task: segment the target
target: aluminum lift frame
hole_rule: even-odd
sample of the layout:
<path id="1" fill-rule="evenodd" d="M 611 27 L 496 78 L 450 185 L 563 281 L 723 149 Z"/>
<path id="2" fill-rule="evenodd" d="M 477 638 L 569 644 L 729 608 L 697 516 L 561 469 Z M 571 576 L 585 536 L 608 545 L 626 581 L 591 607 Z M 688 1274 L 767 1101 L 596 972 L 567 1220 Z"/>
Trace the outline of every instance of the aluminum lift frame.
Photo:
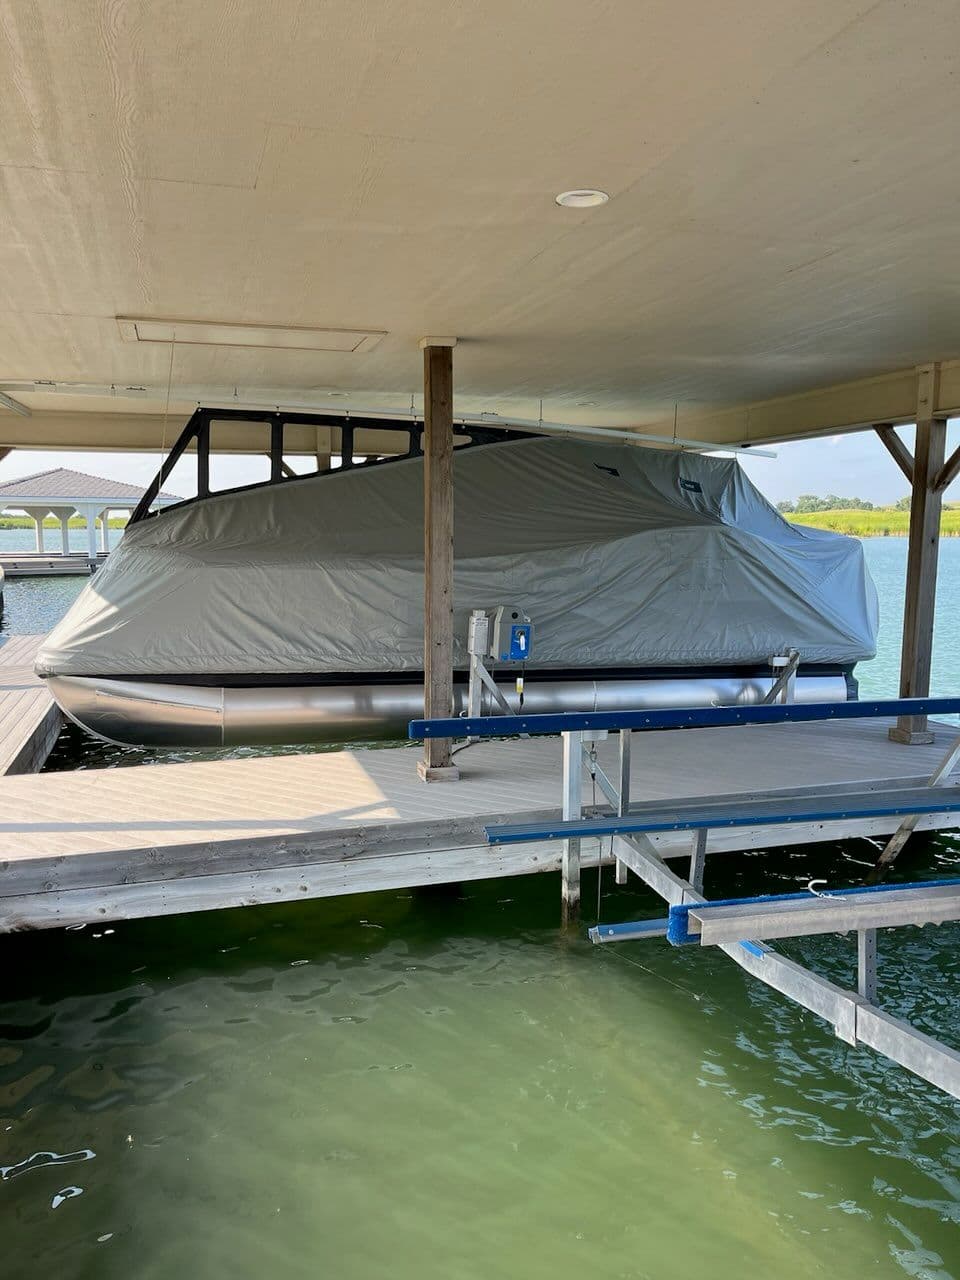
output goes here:
<path id="1" fill-rule="evenodd" d="M 843 890 L 827 895 L 814 892 L 711 902 L 702 893 L 709 826 L 808 820 L 814 810 L 826 819 L 865 812 L 903 815 L 878 864 L 886 868 L 906 841 L 921 813 L 960 812 L 960 788 L 947 785 L 960 756 L 960 735 L 953 742 L 923 788 L 912 788 L 909 798 L 858 793 L 852 787 L 827 795 L 797 791 L 760 805 L 756 800 L 697 806 L 696 800 L 631 804 L 630 787 L 631 733 L 636 730 L 960 713 L 960 698 L 927 698 L 835 704 L 781 704 L 746 707 L 412 721 L 410 738 L 465 732 L 477 736 L 501 736 L 511 733 L 560 733 L 563 741 L 562 821 L 487 828 L 490 843 L 510 843 L 533 839 L 563 839 L 562 879 L 565 906 L 579 899 L 580 842 L 584 837 L 610 835 L 618 885 L 632 872 L 669 904 L 670 918 L 594 927 L 589 935 L 596 944 L 668 936 L 672 927 L 675 940 L 717 946 L 748 973 L 830 1023 L 838 1037 L 850 1045 L 866 1045 L 960 1100 L 960 1053 L 884 1010 L 877 1005 L 877 929 L 960 920 L 960 880 Z M 764 939 L 828 932 L 857 933 L 858 989 L 849 991 L 773 950 Z M 687 879 L 670 869 L 650 838 L 650 830 L 691 830 L 690 864 Z M 611 805 L 612 816 L 581 820 L 584 768 Z M 612 781 L 597 762 L 596 743 L 612 730 L 619 731 L 619 767 Z"/>

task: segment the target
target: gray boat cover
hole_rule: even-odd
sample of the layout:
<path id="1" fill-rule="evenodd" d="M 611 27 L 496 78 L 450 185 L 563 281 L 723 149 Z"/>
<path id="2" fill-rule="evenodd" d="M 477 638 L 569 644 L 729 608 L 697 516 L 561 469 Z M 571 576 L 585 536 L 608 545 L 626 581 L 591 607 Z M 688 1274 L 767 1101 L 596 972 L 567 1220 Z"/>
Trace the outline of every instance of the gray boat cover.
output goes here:
<path id="1" fill-rule="evenodd" d="M 465 643 L 469 610 L 506 604 L 522 606 L 536 624 L 531 665 L 537 668 L 680 667 L 762 663 L 789 645 L 808 663 L 849 663 L 874 656 L 878 601 L 857 540 L 785 522 L 752 485 L 734 459 L 540 437 L 458 451 L 455 460 L 455 625 L 457 666 L 468 665 Z M 190 676 L 419 671 L 423 662 L 423 465 L 418 458 L 209 497 L 132 526 L 40 650 L 36 669 L 43 675 Z"/>

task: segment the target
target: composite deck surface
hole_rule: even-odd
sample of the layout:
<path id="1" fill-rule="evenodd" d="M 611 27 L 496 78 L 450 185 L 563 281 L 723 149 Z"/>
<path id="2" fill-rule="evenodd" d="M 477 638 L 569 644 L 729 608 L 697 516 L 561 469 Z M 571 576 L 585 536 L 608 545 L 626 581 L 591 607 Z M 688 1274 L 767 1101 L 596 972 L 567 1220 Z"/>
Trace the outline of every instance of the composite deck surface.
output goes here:
<path id="1" fill-rule="evenodd" d="M 89 576 L 90 570 L 89 556 L 85 553 L 71 552 L 67 557 L 60 553 L 41 553 L 28 551 L 0 553 L 0 567 L 8 579 L 38 576 Z M 107 553 L 100 552 L 97 556 L 98 563 L 104 563 Z"/>
<path id="2" fill-rule="evenodd" d="M 561 748 L 559 738 L 481 742 L 458 755 L 461 781 L 425 784 L 416 777 L 417 747 L 348 751 L 94 770 L 0 779 L 0 929 L 37 927 L 392 888 L 557 869 L 561 854 L 557 843 L 488 847 L 483 830 L 488 823 L 536 820 L 560 813 Z M 861 791 L 923 783 L 958 731 L 937 725 L 934 745 L 906 747 L 888 741 L 884 721 L 848 721 L 635 734 L 631 793 L 634 801 L 764 797 L 802 787 Z M 895 816 L 848 821 L 799 823 L 787 828 L 744 827 L 710 832 L 709 852 L 749 849 L 854 835 L 887 835 L 900 824 Z M 658 834 L 653 840 L 666 856 L 689 849 L 689 833 Z M 933 814 L 920 819 L 918 829 L 960 826 L 955 815 Z M 614 735 L 599 747 L 600 763 L 613 772 L 617 747 Z M 586 866 L 608 847 L 584 840 Z M 582 796 L 588 808 L 595 799 L 588 779 Z"/>
<path id="3" fill-rule="evenodd" d="M 0 640 L 0 775 L 29 773 L 42 767 L 61 727 L 61 715 L 42 681 L 34 674 L 33 665 L 42 637 L 34 635 L 13 636 Z"/>

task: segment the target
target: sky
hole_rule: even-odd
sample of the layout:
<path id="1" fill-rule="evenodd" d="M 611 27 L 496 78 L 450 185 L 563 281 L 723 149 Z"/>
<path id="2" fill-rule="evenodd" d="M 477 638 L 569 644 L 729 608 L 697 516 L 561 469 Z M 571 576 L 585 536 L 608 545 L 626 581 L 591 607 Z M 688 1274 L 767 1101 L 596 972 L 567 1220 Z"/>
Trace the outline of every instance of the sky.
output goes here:
<path id="1" fill-rule="evenodd" d="M 872 430 L 775 446 L 778 457 L 770 459 L 739 456 L 752 482 L 773 502 L 796 499 L 800 494 L 828 495 L 863 498 L 877 505 L 892 504 L 908 492 L 908 483 Z M 0 462 L 0 483 L 59 466 L 144 486 L 151 480 L 160 465 L 158 453 L 57 452 L 16 450 Z M 218 488 L 265 480 L 266 458 L 222 457 L 216 460 L 217 475 L 213 477 Z M 947 455 L 960 443 L 960 418 L 948 424 Z M 190 496 L 188 484 L 177 485 L 177 473 L 164 488 L 181 496 Z M 946 490 L 946 499 L 960 500 L 960 478 Z M 900 428 L 900 434 L 912 451 L 914 428 Z"/>
<path id="2" fill-rule="evenodd" d="M 864 431 L 773 446 L 779 456 L 772 460 L 739 456 L 752 482 L 772 501 L 794 500 L 801 494 L 859 497 L 878 505 L 890 505 L 909 492 L 909 486 L 901 471 L 873 431 Z M 947 440 L 947 456 L 960 442 L 960 419 L 948 423 Z M 914 444 L 915 427 L 899 428 L 899 434 L 912 453 Z M 946 500 L 960 499 L 960 479 L 945 491 Z"/>

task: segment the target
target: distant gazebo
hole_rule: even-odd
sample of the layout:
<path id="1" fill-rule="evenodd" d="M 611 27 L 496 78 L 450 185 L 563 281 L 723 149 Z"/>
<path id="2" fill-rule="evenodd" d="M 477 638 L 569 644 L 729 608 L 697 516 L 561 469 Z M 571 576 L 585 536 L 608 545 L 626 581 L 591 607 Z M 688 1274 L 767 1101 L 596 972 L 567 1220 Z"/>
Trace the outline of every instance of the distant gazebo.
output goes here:
<path id="1" fill-rule="evenodd" d="M 60 522 L 62 555 L 69 555 L 69 521 L 76 513 L 84 518 L 87 526 L 89 559 L 93 562 L 98 558 L 96 523 L 100 521 L 100 553 L 108 552 L 108 530 L 110 513 L 114 511 L 134 511 L 145 491 L 139 487 L 69 469 L 56 468 L 29 476 L 0 483 L 0 511 L 22 511 L 35 521 L 35 544 L 37 553 L 44 554 L 44 521 L 49 514 L 55 516 Z M 157 500 L 158 505 L 165 506 L 181 500 L 174 495 L 162 493 Z"/>

